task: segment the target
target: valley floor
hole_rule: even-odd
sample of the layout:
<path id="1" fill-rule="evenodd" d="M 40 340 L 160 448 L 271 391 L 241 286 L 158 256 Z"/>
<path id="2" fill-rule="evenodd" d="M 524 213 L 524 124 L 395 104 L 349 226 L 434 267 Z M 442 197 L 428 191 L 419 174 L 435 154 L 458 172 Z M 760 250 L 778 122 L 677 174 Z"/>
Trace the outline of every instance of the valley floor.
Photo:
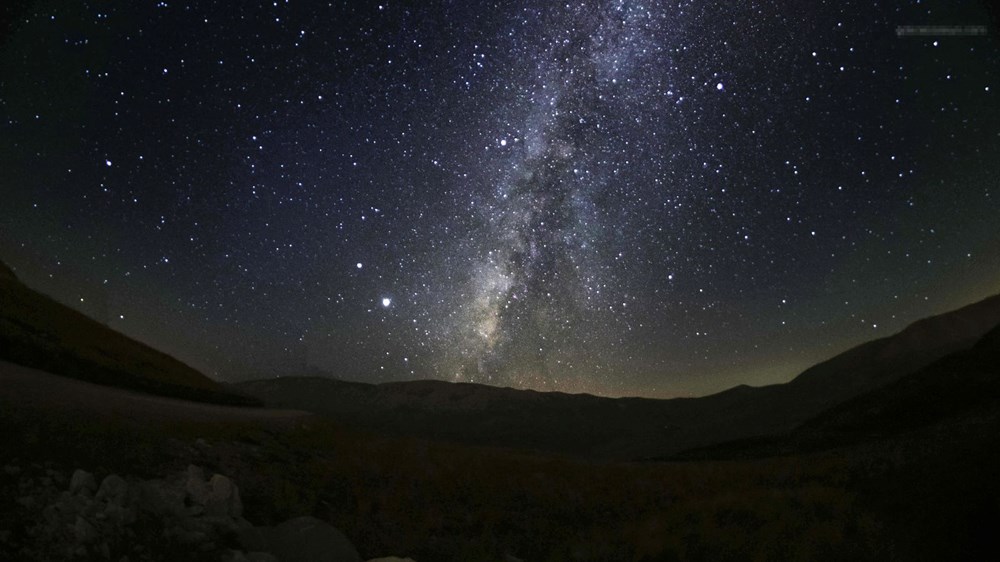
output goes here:
<path id="1" fill-rule="evenodd" d="M 814 454 L 760 459 L 674 462 L 612 463 L 365 434 L 301 412 L 203 405 L 110 389 L 6 364 L 0 370 L 0 447 L 6 464 L 69 473 L 81 467 L 101 478 L 112 473 L 144 478 L 163 477 L 194 464 L 230 477 L 240 488 L 246 520 L 263 526 L 301 515 L 313 515 L 343 530 L 364 559 L 396 552 L 422 562 L 457 560 L 915 560 L 983 559 L 997 553 L 992 533 L 998 521 L 998 485 L 995 480 L 1000 424 L 994 416 L 971 419 L 888 440 L 877 440 Z M 14 476 L 0 472 L 0 558 L 17 560 L 31 524 L 30 511 L 13 497 Z M 156 559 L 155 544 L 147 554 Z"/>

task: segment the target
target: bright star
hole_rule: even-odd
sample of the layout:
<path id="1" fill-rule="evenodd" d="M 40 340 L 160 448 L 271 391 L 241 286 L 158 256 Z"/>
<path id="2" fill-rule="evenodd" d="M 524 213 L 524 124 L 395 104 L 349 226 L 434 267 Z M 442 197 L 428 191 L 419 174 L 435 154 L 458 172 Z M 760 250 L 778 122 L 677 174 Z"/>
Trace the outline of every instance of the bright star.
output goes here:
<path id="1" fill-rule="evenodd" d="M 385 307 L 389 307 L 391 304 L 391 299 L 386 297 L 384 298 L 382 298 L 382 306 Z"/>

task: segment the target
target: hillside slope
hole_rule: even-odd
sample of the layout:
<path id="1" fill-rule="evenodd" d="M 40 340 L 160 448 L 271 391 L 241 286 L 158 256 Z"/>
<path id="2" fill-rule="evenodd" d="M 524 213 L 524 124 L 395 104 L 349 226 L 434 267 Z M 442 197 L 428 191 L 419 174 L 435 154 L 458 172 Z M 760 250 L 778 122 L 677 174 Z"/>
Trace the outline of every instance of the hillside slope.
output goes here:
<path id="1" fill-rule="evenodd" d="M 965 416 L 994 416 L 1000 413 L 1000 326 L 996 326 L 971 348 L 951 354 L 891 384 L 847 401 L 804 423 L 795 433 L 802 435 L 819 435 L 855 439 L 874 436 L 889 435 L 924 427 Z"/>
<path id="2" fill-rule="evenodd" d="M 258 405 L 257 400 L 235 394 L 177 359 L 134 340 L 24 285 L 8 267 L 0 261 L 0 359 L 53 373 L 96 383 L 198 401 L 240 405 Z"/>
<path id="3" fill-rule="evenodd" d="M 851 398 L 817 414 L 789 432 L 746 439 L 740 439 L 686 451 L 672 458 L 701 459 L 744 458 L 796 454 L 897 438 L 901 436 L 929 431 L 946 432 L 946 428 L 958 425 L 1000 423 L 1000 324 L 970 348 L 952 353 L 887 385 Z"/>

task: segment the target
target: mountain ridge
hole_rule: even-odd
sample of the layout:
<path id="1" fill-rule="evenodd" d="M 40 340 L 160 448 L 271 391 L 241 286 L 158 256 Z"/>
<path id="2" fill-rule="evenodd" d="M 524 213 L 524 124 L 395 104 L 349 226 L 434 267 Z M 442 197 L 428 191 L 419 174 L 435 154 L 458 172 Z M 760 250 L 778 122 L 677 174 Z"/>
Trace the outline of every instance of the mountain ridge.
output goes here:
<path id="1" fill-rule="evenodd" d="M 279 379 L 248 381 L 233 386 L 273 406 L 298 408 L 322 414 L 347 424 L 387 433 L 605 458 L 630 459 L 664 456 L 717 443 L 787 432 L 830 407 L 899 379 L 944 356 L 972 346 L 988 329 L 1000 323 L 1000 294 L 937 316 L 918 320 L 894 335 L 858 345 L 810 368 L 788 383 L 756 387 L 741 385 L 705 397 L 661 399 L 635 397 L 609 398 L 583 394 L 555 393 L 429 380 L 374 384 L 317 378 L 283 377 Z"/>

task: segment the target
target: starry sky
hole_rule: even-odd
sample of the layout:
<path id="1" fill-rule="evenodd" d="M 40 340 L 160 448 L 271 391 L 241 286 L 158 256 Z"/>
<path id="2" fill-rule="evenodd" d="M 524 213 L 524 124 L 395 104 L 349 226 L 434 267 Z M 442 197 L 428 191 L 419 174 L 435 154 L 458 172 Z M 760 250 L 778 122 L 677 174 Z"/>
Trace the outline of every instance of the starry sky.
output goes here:
<path id="1" fill-rule="evenodd" d="M 0 254 L 32 286 L 223 381 L 306 374 L 373 382 L 427 378 L 605 395 L 686 396 L 786 381 L 808 366 L 863 341 L 891 334 L 910 322 L 1000 292 L 1000 46 L 995 14 L 976 1 L 717 2 L 592 0 L 279 2 L 79 1 L 17 0 L 0 9 Z"/>

